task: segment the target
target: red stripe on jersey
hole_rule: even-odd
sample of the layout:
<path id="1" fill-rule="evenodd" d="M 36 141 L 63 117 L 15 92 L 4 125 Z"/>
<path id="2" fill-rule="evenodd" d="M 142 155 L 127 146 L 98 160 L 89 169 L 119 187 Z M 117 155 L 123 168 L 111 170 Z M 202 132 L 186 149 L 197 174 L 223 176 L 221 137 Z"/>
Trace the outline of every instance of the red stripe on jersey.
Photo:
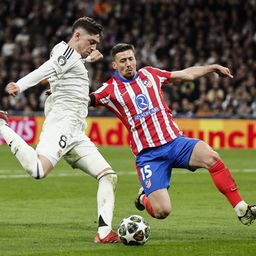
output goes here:
<path id="1" fill-rule="evenodd" d="M 156 73 L 157 75 L 165 78 L 163 82 L 160 83 L 163 85 L 168 85 L 171 77 L 171 72 L 164 70 L 159 69 L 154 67 L 146 66 L 148 67 L 143 67 L 147 70 L 152 73 Z"/>
<path id="2" fill-rule="evenodd" d="M 159 96 L 160 94 L 161 101 L 164 107 L 166 115 L 168 116 L 169 124 L 171 126 L 171 130 L 174 132 L 175 136 L 179 136 L 180 134 L 180 130 L 174 125 L 174 121 L 172 116 L 172 112 L 171 110 L 166 103 L 164 99 L 164 97 L 162 91 L 159 91 Z M 165 128 L 167 127 L 165 126 L 164 126 Z"/>
<path id="3" fill-rule="evenodd" d="M 130 127 L 130 126 L 127 118 L 124 112 L 124 108 L 123 107 L 119 101 L 116 101 L 114 105 L 118 109 L 119 113 L 118 112 L 119 116 L 118 117 L 122 120 L 126 127 L 129 127 L 128 130 Z M 113 86 L 111 91 L 110 93 L 111 97 L 109 98 L 113 99 L 116 98 L 115 91 L 115 85 L 113 84 L 117 83 L 118 84 L 119 91 L 122 84 L 123 83 L 118 83 L 120 81 L 116 81 L 113 77 L 112 82 L 112 86 Z M 120 93 L 121 95 L 121 92 Z"/>
<path id="4" fill-rule="evenodd" d="M 164 99 L 164 97 L 161 88 L 161 81 L 158 75 L 159 75 L 159 69 L 151 68 L 147 68 L 146 71 L 152 70 L 151 71 L 148 77 L 152 79 L 153 76 L 153 80 L 154 78 L 153 84 L 155 84 L 158 89 L 154 91 L 155 96 L 157 101 L 158 101 L 158 104 L 162 104 L 161 112 L 160 113 L 158 112 L 157 114 L 159 118 L 160 119 L 158 119 L 161 124 L 161 129 L 163 130 L 165 139 L 168 141 L 173 139 L 173 137 L 176 137 L 181 135 L 179 129 L 174 125 L 174 121 L 171 115 L 171 111 L 167 105 Z M 170 77 L 170 72 L 166 72 L 166 76 Z M 163 74 L 164 72 L 160 73 Z"/>
<path id="5" fill-rule="evenodd" d="M 113 104 L 106 103 L 99 101 L 102 100 L 104 98 L 112 98 L 112 99 L 116 97 L 114 93 L 115 90 L 113 89 L 115 88 L 114 83 L 118 82 L 113 78 L 109 79 L 105 84 L 109 85 L 103 90 L 101 90 L 102 87 L 97 90 L 98 91 L 91 93 L 95 95 L 96 101 L 96 106 L 100 105 L 105 106 L 111 111 L 115 113 L 117 117 L 121 120 L 128 130 L 129 130 L 130 126 L 127 119 L 125 114 L 124 113 L 123 108 L 119 102 L 117 101 Z M 121 82 L 118 86 L 122 85 L 122 83 Z"/>
<path id="6" fill-rule="evenodd" d="M 149 115 L 145 117 L 145 120 L 143 120 L 139 121 L 143 124 L 147 124 L 146 125 L 150 134 L 150 140 L 152 141 L 151 144 L 154 144 L 150 147 L 161 145 L 159 137 L 157 130 L 156 124 L 154 120 L 152 115 Z M 145 93 L 144 92 L 141 87 L 141 85 L 142 84 L 143 84 L 142 86 L 145 87 L 144 85 L 143 82 L 146 81 L 147 77 L 142 74 L 144 73 L 139 73 L 140 81 L 138 81 L 134 87 L 136 88 L 136 95 L 141 94 Z M 148 100 L 151 105 L 152 100 L 152 98 L 154 103 L 154 94 L 152 94 L 152 90 L 147 90 L 147 92 L 150 96 Z M 143 88 L 144 90 L 146 89 L 144 88 Z M 149 140 L 148 142 L 150 143 Z M 153 104 L 152 105 L 153 107 Z"/>
<path id="7" fill-rule="evenodd" d="M 126 111 L 122 111 L 127 120 L 127 115 L 129 115 L 132 117 L 136 115 L 137 113 L 136 108 L 131 97 L 129 93 L 129 91 L 133 91 L 135 95 L 139 92 L 134 87 L 133 83 L 127 85 L 116 79 L 116 80 L 118 84 L 118 88 L 120 92 L 120 95 L 123 99 L 125 103 Z M 131 130 L 131 125 L 129 130 L 128 131 L 132 134 L 130 134 L 132 150 L 134 152 L 139 152 L 140 150 L 138 147 L 138 143 L 136 140 L 136 138 L 142 142 L 140 143 L 144 146 L 149 147 L 149 145 L 145 134 L 143 130 L 142 129 L 138 129 L 136 128 L 141 126 L 140 121 L 141 120 L 133 120 L 134 126 L 138 135 L 136 137 L 135 130 L 133 133 Z"/>
<path id="8" fill-rule="evenodd" d="M 160 146 L 161 144 L 161 142 L 159 136 L 157 132 L 157 125 L 153 119 L 153 116 L 149 115 L 146 119 L 147 119 L 146 122 L 150 128 L 151 133 L 151 137 L 154 138 L 154 142 L 155 146 Z M 152 103 L 152 105 L 154 105 L 154 101 L 157 101 L 153 88 L 148 88 L 148 94 L 150 95 L 150 99 Z M 142 82 L 148 80 L 148 77 L 146 76 L 141 72 L 139 75 L 142 81 Z M 162 128 L 160 124 L 159 125 L 160 129 Z M 159 112 L 155 114 L 157 115 Z"/>

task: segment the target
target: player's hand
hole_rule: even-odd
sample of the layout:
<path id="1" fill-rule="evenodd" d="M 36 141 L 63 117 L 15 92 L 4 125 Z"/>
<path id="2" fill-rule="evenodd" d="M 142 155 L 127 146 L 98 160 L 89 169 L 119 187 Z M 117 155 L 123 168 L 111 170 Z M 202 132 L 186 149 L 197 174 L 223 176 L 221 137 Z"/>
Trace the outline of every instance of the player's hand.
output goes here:
<path id="1" fill-rule="evenodd" d="M 225 77 L 233 78 L 233 76 L 228 68 L 217 64 L 215 68 L 215 72 L 220 76 Z"/>
<path id="2" fill-rule="evenodd" d="M 6 90 L 9 94 L 10 95 L 14 97 L 18 95 L 20 93 L 20 89 L 16 83 L 12 82 L 11 82 L 7 84 L 6 89 Z"/>
<path id="3" fill-rule="evenodd" d="M 86 59 L 88 62 L 94 62 L 98 61 L 103 58 L 103 57 L 102 53 L 98 50 L 93 50 L 91 53 Z"/>

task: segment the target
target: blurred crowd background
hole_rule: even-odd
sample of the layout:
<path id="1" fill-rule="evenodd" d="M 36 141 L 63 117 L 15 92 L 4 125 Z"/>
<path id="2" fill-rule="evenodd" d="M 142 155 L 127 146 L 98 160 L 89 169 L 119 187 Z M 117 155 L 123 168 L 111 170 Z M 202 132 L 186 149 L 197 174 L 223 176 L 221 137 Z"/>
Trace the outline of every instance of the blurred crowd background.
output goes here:
<path id="1" fill-rule="evenodd" d="M 120 41 L 135 44 L 138 68 L 145 65 L 149 65 L 168 70 L 179 70 L 191 66 L 218 63 L 229 67 L 234 77 L 233 79 L 221 79 L 216 75 L 210 75 L 206 78 L 199 79 L 195 82 L 172 84 L 164 89 L 164 95 L 175 116 L 192 117 L 256 118 L 256 112 L 256 0 L 123 0 L 119 1 L 103 0 L 94 1 L 80 0 L 0 0 L 0 7 L 0 109 L 7 110 L 16 113 L 30 114 L 32 112 L 42 112 L 45 98 L 45 91 L 49 85 L 44 81 L 15 98 L 8 96 L 5 91 L 5 85 L 10 81 L 16 81 L 39 66 L 48 59 L 52 47 L 61 40 L 68 41 L 70 36 L 72 23 L 81 16 L 89 16 L 94 18 L 104 26 L 104 36 L 100 49 L 104 55 L 104 60 L 97 63 L 87 65 L 92 83 L 91 91 L 95 90 L 112 75 L 110 52 L 111 47 Z M 106 109 L 90 110 L 90 115 L 109 115 Z"/>

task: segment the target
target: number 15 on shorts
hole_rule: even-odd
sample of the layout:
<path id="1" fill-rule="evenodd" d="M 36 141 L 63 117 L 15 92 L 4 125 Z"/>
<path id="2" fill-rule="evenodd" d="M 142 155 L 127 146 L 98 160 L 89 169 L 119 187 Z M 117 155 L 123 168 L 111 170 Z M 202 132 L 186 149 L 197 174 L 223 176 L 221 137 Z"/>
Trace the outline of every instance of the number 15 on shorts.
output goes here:
<path id="1" fill-rule="evenodd" d="M 150 169 L 150 165 L 146 165 L 142 168 L 140 168 L 140 171 L 142 179 L 143 180 L 150 178 L 152 175 L 152 170 Z"/>

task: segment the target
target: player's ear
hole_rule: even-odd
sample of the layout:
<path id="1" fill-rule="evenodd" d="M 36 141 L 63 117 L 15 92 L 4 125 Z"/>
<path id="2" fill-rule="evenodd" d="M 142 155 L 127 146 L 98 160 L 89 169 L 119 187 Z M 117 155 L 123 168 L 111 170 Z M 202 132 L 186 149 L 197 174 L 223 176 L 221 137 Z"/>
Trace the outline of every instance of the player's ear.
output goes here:
<path id="1" fill-rule="evenodd" d="M 115 61 L 112 61 L 112 68 L 116 70 L 117 69 L 117 65 Z"/>
<path id="2" fill-rule="evenodd" d="M 79 40 L 82 35 L 82 32 L 78 30 L 78 32 L 77 30 L 74 34 L 75 39 L 78 40 Z"/>

